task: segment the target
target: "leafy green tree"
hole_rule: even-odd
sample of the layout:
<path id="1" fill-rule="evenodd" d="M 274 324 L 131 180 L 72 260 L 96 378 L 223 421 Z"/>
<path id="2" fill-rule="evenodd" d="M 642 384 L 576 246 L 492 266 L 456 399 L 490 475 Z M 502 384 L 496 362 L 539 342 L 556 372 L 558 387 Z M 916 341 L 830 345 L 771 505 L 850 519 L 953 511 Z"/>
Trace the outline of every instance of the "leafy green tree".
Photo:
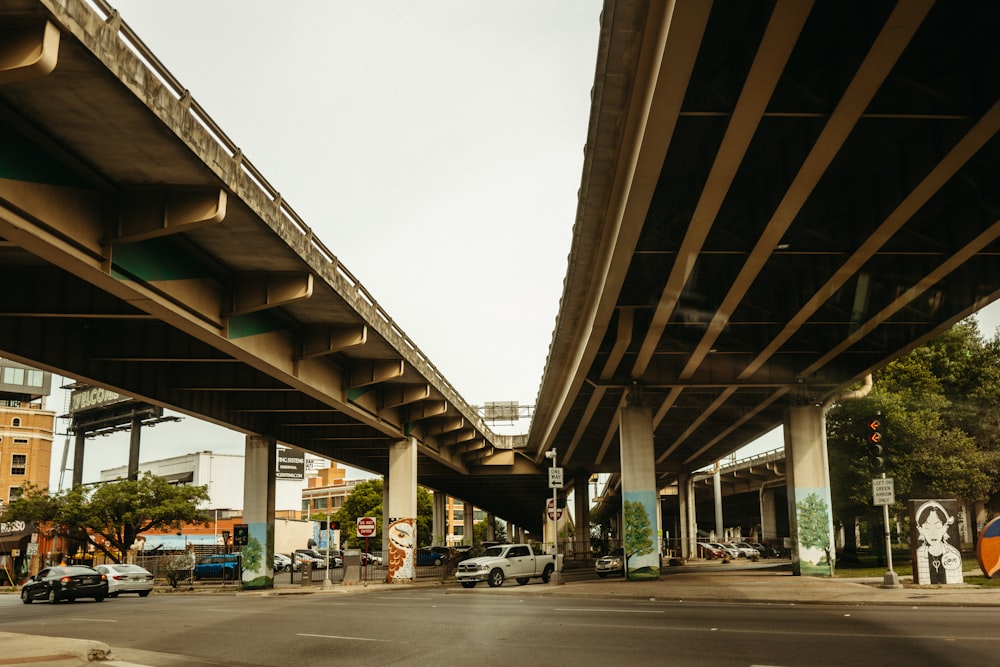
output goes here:
<path id="1" fill-rule="evenodd" d="M 22 497 L 9 503 L 5 515 L 8 520 L 21 520 L 46 526 L 52 535 L 66 538 L 80 544 L 92 544 L 115 562 L 121 562 L 140 533 L 153 530 L 176 530 L 186 523 L 207 525 L 208 519 L 198 505 L 208 499 L 207 486 L 172 485 L 164 479 L 148 473 L 138 479 L 110 482 L 94 487 L 79 485 L 54 495 L 42 487 L 27 486 Z"/>
<path id="2" fill-rule="evenodd" d="M 357 538 L 357 517 L 374 516 L 380 529 L 383 525 L 383 479 L 377 478 L 358 482 L 344 503 L 334 515 L 334 521 L 338 522 L 341 532 L 341 546 L 347 548 L 360 548 L 364 543 L 363 538 Z M 433 520 L 433 500 L 431 494 L 421 486 L 417 488 L 417 546 L 431 545 Z"/>
<path id="3" fill-rule="evenodd" d="M 934 497 L 954 497 L 967 502 L 988 501 L 993 508 L 998 504 L 992 498 L 1000 487 L 1000 339 L 984 340 L 974 319 L 964 321 L 874 373 L 874 387 L 866 398 L 837 404 L 826 416 L 834 515 L 840 523 L 852 526 L 856 517 L 866 517 L 873 544 L 880 554 L 884 544 L 873 536 L 884 532 L 878 529 L 882 513 L 871 505 L 871 479 L 882 472 L 872 466 L 865 439 L 867 420 L 881 413 L 886 474 L 894 479 L 897 503 L 889 512 L 902 512 L 907 498 Z M 855 551 L 854 530 L 847 530 L 847 555 Z"/>

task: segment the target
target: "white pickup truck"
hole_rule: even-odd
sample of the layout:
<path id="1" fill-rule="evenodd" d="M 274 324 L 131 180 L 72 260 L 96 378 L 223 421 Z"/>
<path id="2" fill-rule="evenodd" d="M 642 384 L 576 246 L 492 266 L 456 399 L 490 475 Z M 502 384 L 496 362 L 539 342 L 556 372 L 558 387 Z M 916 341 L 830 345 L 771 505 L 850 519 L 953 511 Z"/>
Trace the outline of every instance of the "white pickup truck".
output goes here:
<path id="1" fill-rule="evenodd" d="M 536 554 L 529 544 L 502 544 L 487 548 L 482 556 L 461 561 L 457 567 L 455 578 L 464 588 L 473 588 L 479 581 L 486 581 L 490 587 L 500 587 L 507 578 L 512 578 L 520 585 L 526 585 L 531 578 L 540 577 L 546 584 L 555 570 L 562 571 L 563 555 Z"/>

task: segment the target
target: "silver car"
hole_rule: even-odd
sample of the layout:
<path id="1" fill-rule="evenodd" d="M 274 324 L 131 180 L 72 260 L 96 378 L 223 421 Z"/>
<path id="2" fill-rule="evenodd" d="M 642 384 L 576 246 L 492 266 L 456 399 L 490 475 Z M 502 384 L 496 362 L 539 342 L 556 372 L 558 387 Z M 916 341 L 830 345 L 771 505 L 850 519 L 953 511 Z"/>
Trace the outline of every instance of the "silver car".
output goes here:
<path id="1" fill-rule="evenodd" d="M 618 548 L 613 550 L 608 554 L 599 558 L 595 563 L 595 571 L 598 576 L 602 578 L 606 577 L 610 574 L 620 574 L 624 576 L 625 572 L 625 558 L 623 548 Z"/>
<path id="2" fill-rule="evenodd" d="M 154 583 L 154 575 L 141 566 L 126 564 L 104 564 L 94 567 L 99 572 L 106 575 L 108 584 L 108 595 L 113 598 L 123 593 L 133 593 L 143 597 L 148 596 L 153 589 Z"/>

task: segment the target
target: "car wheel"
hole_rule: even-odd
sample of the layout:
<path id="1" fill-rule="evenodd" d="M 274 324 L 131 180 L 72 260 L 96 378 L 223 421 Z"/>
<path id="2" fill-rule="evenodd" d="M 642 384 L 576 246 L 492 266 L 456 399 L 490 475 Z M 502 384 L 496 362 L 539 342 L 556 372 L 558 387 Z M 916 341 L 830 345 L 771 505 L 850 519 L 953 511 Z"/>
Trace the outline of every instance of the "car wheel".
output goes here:
<path id="1" fill-rule="evenodd" d="M 32 599 L 27 589 L 23 589 L 21 592 L 21 599 L 24 604 L 31 604 L 33 600 Z"/>
<path id="2" fill-rule="evenodd" d="M 554 572 L 554 567 L 550 564 L 551 565 L 546 565 L 544 569 L 543 568 L 542 579 L 543 583 L 548 584 L 550 580 L 553 570 Z"/>
<path id="3" fill-rule="evenodd" d="M 443 562 L 444 561 L 440 558 L 438 558 L 434 560 L 434 565 L 437 566 L 441 566 Z"/>
<path id="4" fill-rule="evenodd" d="M 95 598 L 94 598 L 96 602 L 102 602 L 105 600 L 105 596 L 95 596 Z"/>
<path id="5" fill-rule="evenodd" d="M 597 575 L 601 578 L 606 578 L 608 574 L 607 572 L 598 572 Z"/>
<path id="6" fill-rule="evenodd" d="M 491 587 L 497 587 L 501 586 L 504 582 L 505 578 L 504 572 L 499 568 L 495 568 L 489 573 L 488 584 Z"/>
<path id="7" fill-rule="evenodd" d="M 461 584 L 463 588 L 474 588 L 477 582 L 473 581 L 462 581 Z"/>
<path id="8" fill-rule="evenodd" d="M 50 589 L 48 595 L 48 600 L 52 605 L 58 602 L 60 598 L 54 589 Z"/>
<path id="9" fill-rule="evenodd" d="M 119 596 L 119 592 L 117 591 L 113 592 L 110 592 L 108 596 L 112 598 L 116 598 Z"/>
<path id="10" fill-rule="evenodd" d="M 530 579 L 526 577 L 516 578 L 516 583 L 521 586 L 525 585 L 529 583 Z"/>
<path id="11" fill-rule="evenodd" d="M 144 598 L 149 596 L 150 592 L 149 590 L 139 591 L 139 596 Z"/>

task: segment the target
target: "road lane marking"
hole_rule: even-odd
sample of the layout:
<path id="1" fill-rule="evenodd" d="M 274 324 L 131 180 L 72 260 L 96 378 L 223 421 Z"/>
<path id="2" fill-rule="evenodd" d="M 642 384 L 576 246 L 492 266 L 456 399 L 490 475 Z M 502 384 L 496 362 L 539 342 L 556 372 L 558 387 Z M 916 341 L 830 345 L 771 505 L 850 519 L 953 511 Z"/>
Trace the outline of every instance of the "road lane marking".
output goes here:
<path id="1" fill-rule="evenodd" d="M 631 609 L 615 609 L 593 608 L 555 608 L 554 611 L 573 612 L 615 613 L 631 613 L 654 614 L 662 614 L 666 613 L 665 610 Z"/>
<path id="2" fill-rule="evenodd" d="M 382 639 L 358 637 L 338 636 L 321 634 L 297 633 L 297 636 L 319 638 L 334 639 L 354 641 L 379 642 L 384 643 L 408 643 L 403 641 Z"/>

